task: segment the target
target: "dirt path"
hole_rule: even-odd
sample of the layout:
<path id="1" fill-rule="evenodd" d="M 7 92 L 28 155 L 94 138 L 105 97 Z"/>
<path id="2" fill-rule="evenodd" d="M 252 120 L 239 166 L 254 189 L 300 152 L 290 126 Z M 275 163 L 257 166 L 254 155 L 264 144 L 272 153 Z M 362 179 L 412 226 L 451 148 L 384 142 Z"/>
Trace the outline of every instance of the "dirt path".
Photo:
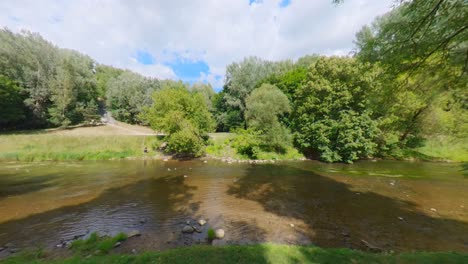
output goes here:
<path id="1" fill-rule="evenodd" d="M 110 112 L 105 111 L 101 117 L 101 121 L 107 126 L 121 130 L 119 131 L 123 132 L 118 134 L 135 135 L 150 136 L 155 135 L 159 135 L 149 128 L 135 125 L 132 125 L 124 123 L 118 121 L 113 118 Z"/>

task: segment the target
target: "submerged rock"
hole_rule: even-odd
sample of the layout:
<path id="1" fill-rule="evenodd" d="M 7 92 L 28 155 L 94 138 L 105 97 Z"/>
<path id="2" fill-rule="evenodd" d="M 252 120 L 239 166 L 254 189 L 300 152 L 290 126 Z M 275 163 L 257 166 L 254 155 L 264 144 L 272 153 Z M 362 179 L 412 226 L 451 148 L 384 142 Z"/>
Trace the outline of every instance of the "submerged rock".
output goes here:
<path id="1" fill-rule="evenodd" d="M 199 225 L 202 226 L 206 224 L 206 221 L 203 219 L 199 219 L 198 222 Z"/>
<path id="2" fill-rule="evenodd" d="M 133 230 L 127 233 L 127 237 L 129 238 L 137 236 L 141 236 L 141 232 L 138 230 Z"/>
<path id="3" fill-rule="evenodd" d="M 193 227 L 189 225 L 185 225 L 182 230 L 183 233 L 193 233 L 195 231 Z"/>
<path id="4" fill-rule="evenodd" d="M 382 249 L 372 244 L 365 240 L 361 240 L 361 244 L 362 242 L 370 251 L 378 253 L 376 252 L 382 252 Z"/>
<path id="5" fill-rule="evenodd" d="M 202 233 L 202 231 L 195 226 L 191 226 L 195 232 L 200 233 Z"/>
<path id="6" fill-rule="evenodd" d="M 224 238 L 225 234 L 225 231 L 222 229 L 217 229 L 215 232 L 215 236 L 217 239 L 221 239 Z"/>

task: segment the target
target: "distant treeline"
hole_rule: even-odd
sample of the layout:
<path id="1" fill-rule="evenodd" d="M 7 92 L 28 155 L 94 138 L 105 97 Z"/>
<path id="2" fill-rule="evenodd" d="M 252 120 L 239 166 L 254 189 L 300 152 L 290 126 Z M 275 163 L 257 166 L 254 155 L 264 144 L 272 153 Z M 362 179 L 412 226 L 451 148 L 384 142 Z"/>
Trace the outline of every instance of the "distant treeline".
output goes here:
<path id="1" fill-rule="evenodd" d="M 347 162 L 373 156 L 401 156 L 404 149 L 420 146 L 426 137 L 438 135 L 466 138 L 468 129 L 468 33 L 466 22 L 468 7 L 462 0 L 450 1 L 404 1 L 391 11 L 357 33 L 355 55 L 346 57 L 330 57 L 310 55 L 298 59 L 273 62 L 251 56 L 227 66 L 224 87 L 220 93 L 215 93 L 210 85 L 204 84 L 189 85 L 179 82 L 146 78 L 132 72 L 96 64 L 92 59 L 77 52 L 57 48 L 37 35 L 26 32 L 15 34 L 5 29 L 0 32 L 0 85 L 1 100 L 0 127 L 25 128 L 51 126 L 65 126 L 96 118 L 99 103 L 104 102 L 117 119 L 128 122 L 148 124 L 157 129 L 168 130 L 173 143 L 172 150 L 200 154 L 206 141 L 206 133 L 214 130 L 235 132 L 239 135 L 232 143 L 239 153 L 254 158 L 262 151 L 285 152 L 288 148 L 295 147 L 308 156 L 330 162 L 341 161 Z"/>

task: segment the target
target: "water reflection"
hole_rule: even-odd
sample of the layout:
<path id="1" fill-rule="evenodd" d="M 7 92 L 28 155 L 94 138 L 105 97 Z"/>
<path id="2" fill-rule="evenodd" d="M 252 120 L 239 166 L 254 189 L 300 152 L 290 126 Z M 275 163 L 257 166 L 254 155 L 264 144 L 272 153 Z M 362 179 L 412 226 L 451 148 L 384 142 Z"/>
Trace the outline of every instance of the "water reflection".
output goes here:
<path id="1" fill-rule="evenodd" d="M 468 213 L 464 207 L 468 197 L 468 185 L 465 178 L 452 172 L 458 170 L 444 164 L 426 164 L 389 162 L 365 163 L 348 166 L 339 164 L 329 165 L 315 162 L 285 163 L 270 165 L 231 165 L 215 162 L 203 163 L 199 161 L 169 162 L 143 161 L 95 162 L 28 164 L 8 164 L 0 168 L 0 245 L 10 242 L 21 247 L 41 245 L 52 247 L 62 239 L 66 239 L 96 231 L 102 234 L 112 234 L 137 229 L 144 234 L 139 238 L 128 241 L 118 250 L 127 251 L 136 248 L 142 250 L 167 248 L 204 242 L 208 228 L 224 228 L 227 236 L 217 244 L 244 244 L 266 242 L 297 244 L 314 244 L 327 247 L 345 247 L 367 249 L 361 240 L 365 240 L 384 250 L 450 250 L 468 252 Z M 180 233 L 187 220 L 193 221 L 199 218 L 205 218 L 209 223 L 201 228 L 202 232 L 188 235 Z M 369 175 L 373 171 L 404 175 L 397 178 Z M 424 179 L 411 177 L 416 174 L 423 175 Z M 429 211 L 430 206 L 437 207 L 436 211 Z"/>

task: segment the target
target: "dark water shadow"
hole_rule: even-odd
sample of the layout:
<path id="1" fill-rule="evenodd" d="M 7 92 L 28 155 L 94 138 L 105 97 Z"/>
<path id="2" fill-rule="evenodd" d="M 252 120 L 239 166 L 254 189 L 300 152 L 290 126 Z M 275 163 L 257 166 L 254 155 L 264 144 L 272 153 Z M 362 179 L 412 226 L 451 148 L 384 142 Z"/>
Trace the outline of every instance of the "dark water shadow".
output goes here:
<path id="1" fill-rule="evenodd" d="M 142 244 L 149 248 L 157 247 L 159 243 L 163 244 L 170 240 L 181 241 L 180 228 L 190 216 L 195 215 L 199 207 L 198 203 L 190 202 L 196 187 L 186 185 L 183 175 L 144 179 L 129 185 L 109 189 L 90 201 L 76 205 L 63 207 L 45 212 L 28 216 L 22 219 L 5 222 L 0 224 L 0 246 L 10 242 L 20 249 L 41 246 L 48 248 L 53 247 L 62 240 L 67 240 L 88 235 L 92 232 L 97 232 L 102 235 L 114 235 L 120 232 L 127 232 L 135 229 L 142 232 L 142 236 L 132 240 Z M 5 249 L 0 256 L 7 254 Z M 157 235 L 157 241 L 153 238 Z"/>
<path id="2" fill-rule="evenodd" d="M 385 250 L 408 251 L 414 250 L 437 251 L 451 251 L 468 252 L 468 223 L 458 221 L 451 219 L 435 218 L 420 212 L 415 204 L 407 201 L 390 198 L 373 192 L 364 192 L 360 193 L 352 190 L 351 186 L 317 174 L 313 172 L 288 166 L 262 165 L 256 165 L 247 169 L 245 175 L 229 186 L 227 193 L 238 198 L 250 200 L 260 203 L 266 211 L 282 217 L 289 217 L 297 220 L 297 225 L 305 225 L 306 234 L 314 244 L 323 247 L 344 247 L 365 250 Z"/>
<path id="3" fill-rule="evenodd" d="M 0 180 L 0 199 L 10 196 L 27 194 L 27 193 L 39 191 L 46 188 L 54 186 L 53 185 L 52 181 L 58 177 L 54 175 L 45 175 L 26 178 L 23 177 L 19 178 L 15 175 L 12 176 L 8 175 L 1 175 Z"/>

